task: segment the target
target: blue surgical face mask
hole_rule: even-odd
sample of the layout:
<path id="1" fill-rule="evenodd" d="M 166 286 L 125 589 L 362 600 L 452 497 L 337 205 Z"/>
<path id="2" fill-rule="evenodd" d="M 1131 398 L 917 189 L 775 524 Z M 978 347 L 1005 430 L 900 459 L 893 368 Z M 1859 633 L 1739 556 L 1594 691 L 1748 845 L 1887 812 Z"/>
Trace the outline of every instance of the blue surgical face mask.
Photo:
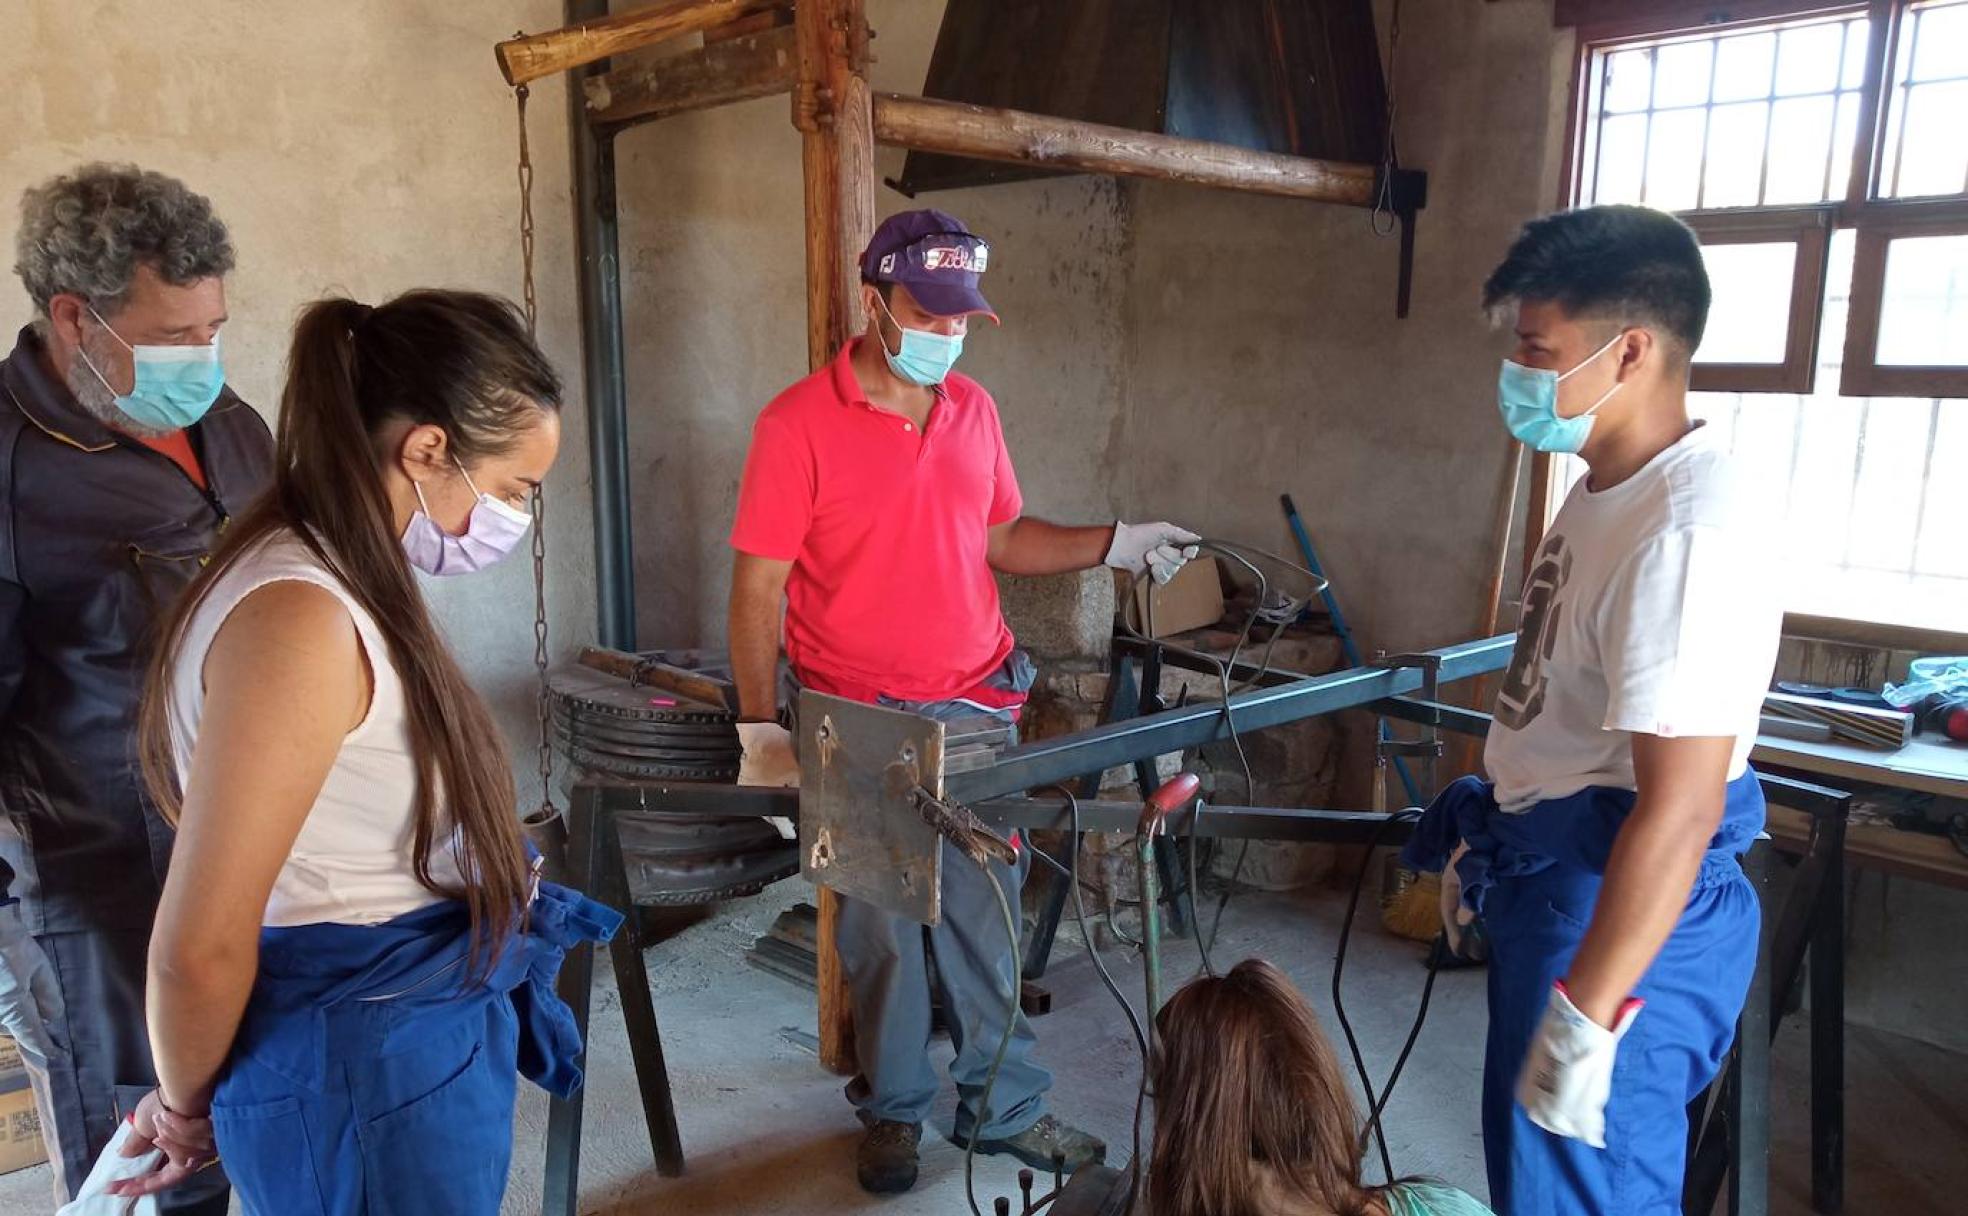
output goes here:
<path id="1" fill-rule="evenodd" d="M 101 326 L 132 352 L 134 379 L 130 394 L 117 394 L 83 350 L 83 361 L 110 392 L 119 411 L 141 428 L 163 432 L 180 430 L 199 422 L 217 399 L 225 381 L 217 337 L 208 345 L 130 345 L 91 308 L 90 312 Z"/>
<path id="2" fill-rule="evenodd" d="M 1622 385 L 1619 381 L 1582 414 L 1567 418 L 1557 413 L 1557 394 L 1561 382 L 1592 363 L 1621 340 L 1623 331 L 1566 373 L 1531 368 L 1507 359 L 1502 364 L 1498 383 L 1499 405 L 1505 425 L 1517 439 L 1536 450 L 1552 453 L 1577 453 L 1583 448 L 1593 426 L 1595 413 Z"/>
<path id="3" fill-rule="evenodd" d="M 918 386 L 928 387 L 942 383 L 960 355 L 963 343 L 963 335 L 946 335 L 901 326 L 882 301 L 883 312 L 901 333 L 900 351 L 890 351 L 877 330 L 889 368 L 900 378 Z"/>

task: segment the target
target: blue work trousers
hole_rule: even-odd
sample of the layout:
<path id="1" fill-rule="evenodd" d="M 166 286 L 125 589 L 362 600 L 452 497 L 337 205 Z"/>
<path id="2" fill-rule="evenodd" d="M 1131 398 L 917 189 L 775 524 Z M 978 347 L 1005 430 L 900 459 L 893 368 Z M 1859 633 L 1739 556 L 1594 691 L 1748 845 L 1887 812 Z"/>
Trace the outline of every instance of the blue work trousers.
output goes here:
<path id="1" fill-rule="evenodd" d="M 512 1120 L 517 1078 L 517 1020 L 510 1000 L 460 1003 L 460 1017 L 421 1024 L 414 1036 L 391 1036 L 399 1014 L 387 1001 L 341 1004 L 327 1013 L 328 1072 L 320 1089 L 310 1088 L 254 1060 L 240 1060 L 228 1072 L 211 1109 L 219 1148 L 246 1216 L 496 1216 L 505 1190 L 512 1146 Z"/>

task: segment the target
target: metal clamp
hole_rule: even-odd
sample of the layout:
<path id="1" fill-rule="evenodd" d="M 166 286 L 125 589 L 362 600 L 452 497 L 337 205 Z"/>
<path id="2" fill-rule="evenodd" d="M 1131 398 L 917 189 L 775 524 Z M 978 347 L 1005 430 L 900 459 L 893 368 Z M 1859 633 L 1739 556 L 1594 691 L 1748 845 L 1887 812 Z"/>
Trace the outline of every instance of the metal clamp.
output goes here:
<path id="1" fill-rule="evenodd" d="M 1016 865 L 1018 858 L 1017 851 L 1008 841 L 991 830 L 968 807 L 938 798 L 919 786 L 913 793 L 919 815 L 943 837 L 980 865 L 993 859 L 1007 865 Z"/>

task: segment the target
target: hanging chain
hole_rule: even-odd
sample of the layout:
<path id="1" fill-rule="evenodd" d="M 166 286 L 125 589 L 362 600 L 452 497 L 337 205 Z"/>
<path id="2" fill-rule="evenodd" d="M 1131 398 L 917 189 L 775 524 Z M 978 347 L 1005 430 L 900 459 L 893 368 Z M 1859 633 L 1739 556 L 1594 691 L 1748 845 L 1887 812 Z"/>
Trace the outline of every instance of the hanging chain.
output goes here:
<path id="1" fill-rule="evenodd" d="M 1387 67 L 1385 77 L 1386 105 L 1384 139 L 1376 197 L 1369 215 L 1370 228 L 1378 236 L 1390 236 L 1397 228 L 1398 218 L 1392 209 L 1392 178 L 1398 163 L 1395 139 L 1396 93 L 1396 74 L 1401 12 L 1401 0 L 1394 0 L 1391 11 Z"/>
<path id="2" fill-rule="evenodd" d="M 545 528 L 543 491 L 537 483 L 532 489 L 530 506 L 533 518 L 531 553 L 535 596 L 534 659 L 537 674 L 538 762 L 542 800 L 534 817 L 544 823 L 559 814 L 553 798 L 553 750 L 552 709 L 548 673 L 549 660 L 547 611 L 545 588 Z M 526 115 L 529 89 L 523 84 L 515 90 L 518 115 L 518 179 L 520 190 L 520 245 L 522 260 L 522 305 L 529 337 L 537 337 L 537 305 L 534 264 L 535 241 L 532 205 L 533 170 L 527 135 Z"/>

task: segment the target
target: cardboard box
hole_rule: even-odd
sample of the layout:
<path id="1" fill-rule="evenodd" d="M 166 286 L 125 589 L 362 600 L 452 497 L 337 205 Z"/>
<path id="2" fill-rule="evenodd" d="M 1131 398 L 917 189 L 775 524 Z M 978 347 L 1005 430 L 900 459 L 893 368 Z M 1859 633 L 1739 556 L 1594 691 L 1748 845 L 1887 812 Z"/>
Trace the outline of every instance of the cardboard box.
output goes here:
<path id="1" fill-rule="evenodd" d="M 29 1084 L 28 1074 L 12 1039 L 0 1034 L 0 1173 L 9 1173 L 44 1162 L 47 1158 L 42 1138 L 39 1116 Z"/>
<path id="2" fill-rule="evenodd" d="M 1134 588 L 1133 623 L 1145 636 L 1164 637 L 1217 623 L 1223 616 L 1225 608 L 1221 577 L 1216 557 L 1206 554 L 1190 561 L 1165 585 L 1156 584 L 1152 578 L 1142 577 Z M 1152 617 L 1149 610 L 1152 595 Z M 1153 631 L 1148 626 L 1152 618 Z"/>

